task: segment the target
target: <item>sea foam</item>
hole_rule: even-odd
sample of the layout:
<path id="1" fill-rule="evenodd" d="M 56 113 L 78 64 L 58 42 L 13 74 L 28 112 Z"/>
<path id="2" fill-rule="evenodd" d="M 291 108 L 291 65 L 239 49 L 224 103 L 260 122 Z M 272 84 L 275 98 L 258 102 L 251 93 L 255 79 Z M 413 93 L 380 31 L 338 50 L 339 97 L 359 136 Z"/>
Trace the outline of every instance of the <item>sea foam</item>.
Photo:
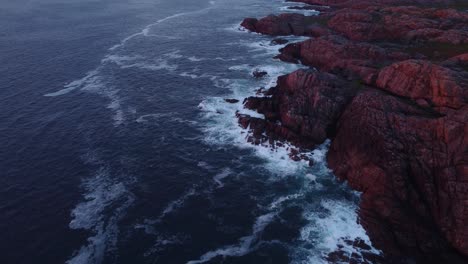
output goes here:
<path id="1" fill-rule="evenodd" d="M 95 263 L 97 264 L 102 262 L 106 253 L 114 248 L 117 242 L 119 230 L 118 223 L 125 214 L 127 209 L 130 207 L 134 200 L 133 194 L 127 190 L 126 185 L 122 182 L 112 180 L 108 172 L 105 168 L 101 168 L 94 177 L 89 178 L 82 183 L 85 190 L 84 201 L 76 206 L 71 213 L 72 219 L 69 225 L 71 229 L 82 229 L 90 231 L 92 234 L 88 239 L 88 243 L 84 245 L 77 251 L 73 255 L 66 263 L 71 264 L 84 264 Z M 111 207 L 114 207 L 111 213 L 107 212 Z"/>

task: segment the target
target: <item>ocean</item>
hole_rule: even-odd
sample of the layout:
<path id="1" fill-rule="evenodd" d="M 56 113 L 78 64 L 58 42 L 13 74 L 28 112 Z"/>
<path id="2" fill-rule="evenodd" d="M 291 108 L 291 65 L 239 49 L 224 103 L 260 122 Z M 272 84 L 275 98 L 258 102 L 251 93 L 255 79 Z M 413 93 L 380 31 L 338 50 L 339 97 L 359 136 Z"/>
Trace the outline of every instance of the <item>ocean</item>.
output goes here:
<path id="1" fill-rule="evenodd" d="M 249 133 L 237 124 L 236 112 L 262 117 L 257 113 L 243 108 L 242 102 L 245 97 L 255 95 L 256 89 L 274 87 L 277 77 L 305 66 L 284 63 L 272 58 L 282 46 L 270 44 L 272 38 L 245 31 L 239 25 L 243 18 L 288 12 L 286 6 L 298 4 L 263 0 L 215 1 L 193 0 L 0 0 L 0 146 L 0 263 L 67 263 L 71 264 L 132 263 L 327 263 L 325 256 L 338 249 L 358 256 L 362 253 L 345 242 L 359 238 L 371 244 L 357 217 L 359 194 L 337 180 L 326 164 L 327 142 L 306 154 L 315 161 L 312 167 L 306 162 L 293 162 L 288 155 L 291 145 L 275 148 L 268 145 L 252 145 L 246 139 Z M 253 78 L 252 72 L 258 69 L 269 73 L 264 79 Z M 304 40 L 299 37 L 287 37 L 290 42 Z M 238 99 L 239 103 L 228 103 L 224 99 Z"/>

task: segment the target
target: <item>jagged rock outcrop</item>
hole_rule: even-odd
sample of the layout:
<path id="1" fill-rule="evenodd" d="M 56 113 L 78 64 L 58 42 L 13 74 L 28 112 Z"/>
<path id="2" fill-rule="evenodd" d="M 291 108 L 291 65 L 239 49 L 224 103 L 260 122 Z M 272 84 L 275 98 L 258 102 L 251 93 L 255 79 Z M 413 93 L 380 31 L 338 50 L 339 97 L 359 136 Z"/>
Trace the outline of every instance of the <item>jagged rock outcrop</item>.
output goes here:
<path id="1" fill-rule="evenodd" d="M 337 72 L 350 78 L 356 77 L 369 85 L 374 81 L 379 70 L 379 68 L 398 60 L 411 58 L 410 55 L 395 49 L 385 49 L 376 45 L 365 43 L 359 43 L 353 42 L 341 36 L 333 35 L 310 39 L 303 42 L 290 44 L 283 49 L 279 58 L 286 61 L 293 61 L 298 60 L 306 65 L 319 68 L 320 70 L 332 72 Z"/>
<path id="2" fill-rule="evenodd" d="M 245 28 L 251 31 L 257 32 L 263 34 L 279 36 L 291 35 L 306 36 L 316 36 L 319 29 L 319 27 L 315 22 L 315 17 L 311 16 L 305 16 L 301 14 L 291 14 L 281 14 L 277 16 L 273 15 L 268 16 L 259 20 L 254 18 L 247 18 L 240 24 Z"/>
<path id="3" fill-rule="evenodd" d="M 312 70 L 299 70 L 290 74 L 279 77 L 277 86 L 267 92 L 268 97 L 252 97 L 247 99 L 245 104 L 247 108 L 255 109 L 260 113 L 265 115 L 264 123 L 267 123 L 267 132 L 270 138 L 287 140 L 303 147 L 312 147 L 323 142 L 334 134 L 335 129 L 335 125 L 341 113 L 354 95 L 357 87 L 352 85 L 347 85 L 346 81 L 330 73 L 323 73 Z M 242 119 L 244 127 L 249 126 L 245 119 Z M 258 132 L 263 134 L 263 130 Z"/>

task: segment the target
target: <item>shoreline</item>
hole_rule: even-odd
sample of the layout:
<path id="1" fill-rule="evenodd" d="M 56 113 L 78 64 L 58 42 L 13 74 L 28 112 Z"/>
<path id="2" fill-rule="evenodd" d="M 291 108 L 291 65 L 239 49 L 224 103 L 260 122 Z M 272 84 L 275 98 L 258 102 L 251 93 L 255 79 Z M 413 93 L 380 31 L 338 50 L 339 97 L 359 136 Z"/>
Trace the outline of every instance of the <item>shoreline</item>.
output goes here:
<path id="1" fill-rule="evenodd" d="M 286 40 L 278 37 L 291 35 L 309 37 L 304 41 L 286 45 L 277 57 L 286 63 L 300 63 L 309 67 L 278 78 L 277 86 L 245 99 L 244 107 L 263 115 L 265 119 L 242 114 L 238 116 L 240 126 L 251 131 L 253 137 L 248 140 L 254 144 L 277 141 L 288 141 L 299 148 L 290 155 L 293 160 L 305 159 L 300 149 L 312 149 L 330 138 L 332 142 L 327 159 L 330 167 L 340 180 L 347 181 L 352 188 L 363 193 L 359 212 L 360 220 L 375 246 L 385 252 L 385 260 L 368 258 L 381 263 L 406 263 L 412 258 L 418 263 L 466 263 L 468 254 L 468 211 L 466 204 L 468 197 L 465 130 L 468 118 L 467 102 L 468 72 L 468 15 L 463 4 L 458 1 L 433 0 L 423 6 L 418 1 L 390 0 L 384 2 L 367 0 L 357 1 L 336 0 L 326 6 L 323 0 L 298 0 L 289 2 L 304 3 L 301 7 L 288 7 L 292 9 L 321 11 L 319 15 L 308 16 L 289 12 L 277 16 L 271 15 L 261 19 L 246 18 L 241 25 L 250 31 L 274 37 L 273 41 L 284 44 Z M 344 258 L 338 253 L 329 257 L 339 259 Z"/>

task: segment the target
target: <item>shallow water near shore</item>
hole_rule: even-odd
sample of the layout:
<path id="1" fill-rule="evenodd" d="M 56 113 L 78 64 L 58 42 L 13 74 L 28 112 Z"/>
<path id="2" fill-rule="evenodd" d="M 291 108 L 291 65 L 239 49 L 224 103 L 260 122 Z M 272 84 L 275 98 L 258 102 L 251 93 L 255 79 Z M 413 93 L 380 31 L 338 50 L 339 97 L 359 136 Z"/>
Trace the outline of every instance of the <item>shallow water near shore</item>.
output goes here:
<path id="1" fill-rule="evenodd" d="M 2 183 L 0 189 L 0 231 L 4 237 L 0 243 L 1 263 L 326 263 L 324 257 L 338 248 L 350 254 L 360 252 L 345 241 L 359 238 L 370 243 L 365 231 L 358 223 L 356 213 L 359 195 L 337 181 L 327 167 L 325 159 L 328 142 L 308 154 L 315 164 L 310 168 L 306 162 L 294 162 L 288 158 L 288 146 L 271 150 L 271 146 L 253 146 L 245 140 L 248 133 L 237 126 L 236 112 L 258 115 L 242 108 L 242 100 L 259 89 L 273 87 L 277 76 L 288 73 L 303 66 L 283 63 L 272 58 L 281 46 L 269 45 L 272 38 L 246 32 L 238 27 L 243 17 L 256 17 L 282 12 L 287 4 L 280 1 L 243 0 L 234 3 L 226 0 L 206 1 L 60 1 L 43 1 L 3 4 L 0 49 L 6 62 L 1 65 L 0 115 Z M 254 79 L 251 74 L 256 69 L 268 71 L 266 78 Z M 225 98 L 238 99 L 239 103 L 229 104 Z M 287 38 L 298 42 L 302 38 Z"/>

